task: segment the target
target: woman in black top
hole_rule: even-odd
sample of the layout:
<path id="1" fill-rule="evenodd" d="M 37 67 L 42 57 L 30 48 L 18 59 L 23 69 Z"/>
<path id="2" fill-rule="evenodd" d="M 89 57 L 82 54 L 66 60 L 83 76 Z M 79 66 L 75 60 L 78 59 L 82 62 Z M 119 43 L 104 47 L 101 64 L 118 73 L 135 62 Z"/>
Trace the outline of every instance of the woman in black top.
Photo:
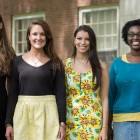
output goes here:
<path id="1" fill-rule="evenodd" d="M 12 67 L 12 75 L 9 94 L 7 111 L 6 120 L 7 129 L 6 130 L 6 136 L 8 140 L 12 139 L 14 136 L 14 140 L 55 140 L 58 138 L 62 140 L 64 139 L 65 131 L 64 132 L 66 117 L 66 102 L 65 91 L 64 70 L 62 62 L 57 56 L 54 51 L 53 38 L 50 29 L 48 25 L 45 21 L 41 20 L 36 20 L 31 23 L 27 30 L 27 42 L 29 51 L 22 56 L 17 57 L 13 62 Z"/>
<path id="2" fill-rule="evenodd" d="M 10 73 L 10 66 L 11 62 L 15 55 L 13 48 L 10 46 L 9 46 L 7 37 L 4 24 L 1 14 L 0 16 L 0 140 L 4 140 L 6 139 L 5 134 L 5 126 L 4 124 L 5 120 L 6 108 L 7 97 L 6 82 L 6 78 L 9 77 Z"/>

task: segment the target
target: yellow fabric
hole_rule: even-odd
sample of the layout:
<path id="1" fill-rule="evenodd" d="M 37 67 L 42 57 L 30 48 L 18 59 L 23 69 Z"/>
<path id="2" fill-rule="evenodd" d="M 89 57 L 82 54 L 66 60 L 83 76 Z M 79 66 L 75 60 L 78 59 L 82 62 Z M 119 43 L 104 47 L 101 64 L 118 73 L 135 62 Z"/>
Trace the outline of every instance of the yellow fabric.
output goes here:
<path id="1" fill-rule="evenodd" d="M 129 61 L 127 59 L 126 54 L 123 54 L 122 56 L 122 60 L 125 62 L 129 63 Z"/>
<path id="2" fill-rule="evenodd" d="M 140 112 L 138 113 L 134 113 L 120 114 L 113 114 L 113 120 L 114 122 L 118 122 L 131 121 L 140 121 Z"/>
<path id="3" fill-rule="evenodd" d="M 45 96 L 19 96 L 17 104 L 15 109 L 14 118 L 14 140 L 57 140 L 57 136 L 59 128 L 58 113 L 55 96 L 53 95 L 49 95 Z"/>

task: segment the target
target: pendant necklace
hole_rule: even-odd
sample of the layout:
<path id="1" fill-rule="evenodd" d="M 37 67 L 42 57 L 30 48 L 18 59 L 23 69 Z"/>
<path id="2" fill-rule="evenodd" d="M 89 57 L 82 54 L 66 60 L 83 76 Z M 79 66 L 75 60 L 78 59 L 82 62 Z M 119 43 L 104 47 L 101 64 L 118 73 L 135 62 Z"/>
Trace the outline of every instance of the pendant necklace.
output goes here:
<path id="1" fill-rule="evenodd" d="M 80 64 L 80 68 L 78 69 L 82 69 L 80 71 L 80 73 L 84 73 L 86 70 L 88 62 L 88 58 L 83 64 L 83 61 L 78 60 L 80 59 L 74 59 L 78 61 L 77 62 Z M 81 67 L 81 66 L 82 66 L 83 67 Z"/>
<path id="2" fill-rule="evenodd" d="M 31 53 L 32 52 L 29 52 L 31 60 L 34 64 L 35 67 L 39 67 L 38 66 L 39 61 L 41 64 L 41 60 L 44 58 L 44 54 L 40 59 L 35 58 Z"/>

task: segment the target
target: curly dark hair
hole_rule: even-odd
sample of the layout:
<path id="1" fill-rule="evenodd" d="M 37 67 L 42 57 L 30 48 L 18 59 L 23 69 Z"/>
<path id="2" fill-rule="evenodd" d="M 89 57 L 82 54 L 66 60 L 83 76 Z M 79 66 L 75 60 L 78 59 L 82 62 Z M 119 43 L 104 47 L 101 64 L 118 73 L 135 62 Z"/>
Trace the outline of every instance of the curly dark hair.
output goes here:
<path id="1" fill-rule="evenodd" d="M 96 36 L 93 30 L 90 26 L 86 25 L 82 25 L 80 26 L 75 30 L 74 34 L 74 38 L 76 38 L 77 33 L 81 31 L 84 31 L 88 33 L 89 35 L 90 42 L 90 46 L 88 55 L 88 59 L 91 65 L 93 74 L 93 82 L 96 77 L 96 84 L 94 88 L 95 90 L 99 87 L 101 86 L 101 74 L 102 76 L 100 62 L 98 57 L 97 50 Z M 72 57 L 75 58 L 77 53 L 76 47 L 75 46 L 73 52 Z"/>
<path id="2" fill-rule="evenodd" d="M 122 38 L 127 45 L 128 45 L 127 37 L 129 29 L 131 28 L 129 27 L 136 26 L 140 26 L 140 19 L 135 19 L 137 20 L 133 20 L 126 22 L 126 23 L 122 29 Z"/>

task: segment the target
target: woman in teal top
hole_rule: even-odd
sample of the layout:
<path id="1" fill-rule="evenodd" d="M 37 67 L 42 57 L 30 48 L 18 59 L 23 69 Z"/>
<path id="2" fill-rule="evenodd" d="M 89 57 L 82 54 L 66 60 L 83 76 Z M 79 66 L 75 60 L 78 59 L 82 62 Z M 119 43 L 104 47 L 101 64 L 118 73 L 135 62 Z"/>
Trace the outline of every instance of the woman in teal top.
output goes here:
<path id="1" fill-rule="evenodd" d="M 130 52 L 121 56 L 121 57 L 115 59 L 110 69 L 110 81 L 109 102 L 109 135 L 108 140 L 113 140 L 113 134 L 114 136 L 114 140 L 140 140 L 140 19 L 136 20 L 130 21 L 128 21 L 124 26 L 122 30 L 122 38 L 126 44 L 130 46 Z M 112 128 L 112 120 L 113 122 L 113 131 Z"/>

